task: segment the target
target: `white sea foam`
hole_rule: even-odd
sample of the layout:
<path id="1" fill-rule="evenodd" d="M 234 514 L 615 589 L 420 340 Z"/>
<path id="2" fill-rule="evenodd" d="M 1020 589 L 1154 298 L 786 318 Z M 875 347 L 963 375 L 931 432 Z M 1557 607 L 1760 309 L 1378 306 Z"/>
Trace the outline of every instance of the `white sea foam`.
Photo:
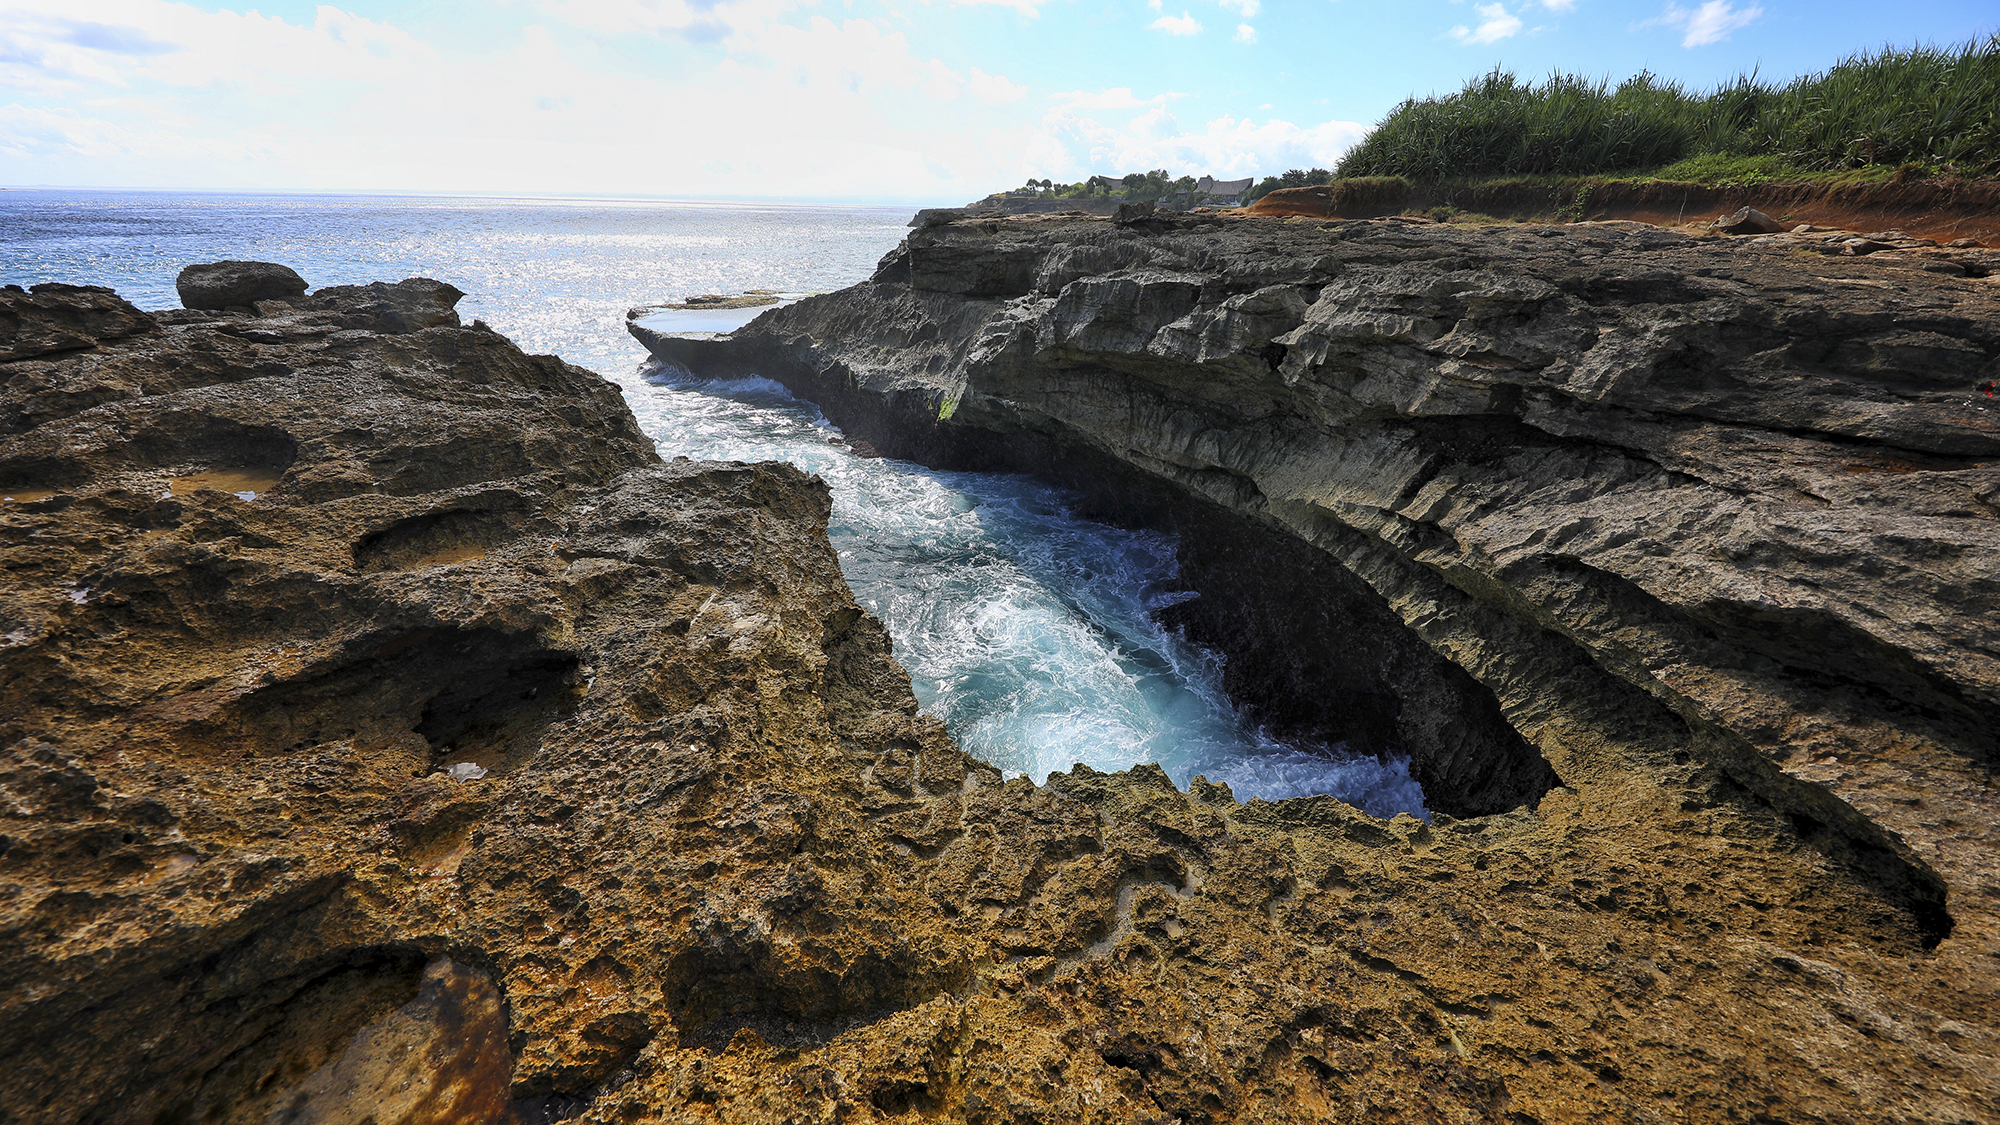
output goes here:
<path id="1" fill-rule="evenodd" d="M 1105 771 L 1156 762 L 1182 787 L 1197 773 L 1230 785 L 1240 800 L 1331 793 L 1374 814 L 1423 813 L 1422 793 L 1403 761 L 1284 746 L 1243 721 L 1221 688 L 1221 661 L 1158 624 L 1157 610 L 1194 596 L 1176 583 L 1175 545 L 1168 535 L 1108 527 L 1077 517 L 1066 493 L 1028 477 L 931 471 L 896 459 L 855 457 L 834 442 L 840 436 L 815 409 L 766 379 L 702 380 L 661 372 L 652 395 L 631 400 L 666 456 L 791 461 L 831 482 L 835 502 L 828 530 L 859 600 L 886 623 L 923 709 L 944 719 L 970 753 L 1039 782 L 1080 762 Z"/>

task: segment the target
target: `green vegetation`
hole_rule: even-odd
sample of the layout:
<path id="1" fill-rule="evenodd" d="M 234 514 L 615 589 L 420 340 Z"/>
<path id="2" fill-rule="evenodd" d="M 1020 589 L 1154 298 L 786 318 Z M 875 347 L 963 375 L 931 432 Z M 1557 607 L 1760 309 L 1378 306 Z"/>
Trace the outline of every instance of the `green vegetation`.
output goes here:
<path id="1" fill-rule="evenodd" d="M 1334 178 L 1334 173 L 1326 169 L 1314 168 L 1309 170 L 1291 169 L 1279 176 L 1268 176 L 1254 186 L 1248 194 L 1246 202 L 1252 202 L 1273 190 L 1329 184 Z"/>
<path id="2" fill-rule="evenodd" d="M 2000 174 L 2000 36 L 1956 47 L 1921 46 L 1852 56 L 1824 73 L 1804 76 L 1778 88 L 1757 82 L 1754 73 L 1704 95 L 1644 73 L 1618 84 L 1558 73 L 1537 86 L 1495 69 L 1451 96 L 1405 101 L 1341 161 L 1342 177 L 1399 176 L 1430 180 L 1471 176 L 1523 174 L 1585 175 L 1658 169 L 1655 176 L 1705 182 L 1749 182 L 1860 168 L 1904 169 L 1909 172 L 1977 176 Z"/>
<path id="3" fill-rule="evenodd" d="M 1197 182 L 1193 176 L 1182 176 L 1175 180 L 1166 169 L 1157 169 L 1142 173 L 1131 173 L 1121 177 L 1093 176 L 1079 183 L 1055 183 L 1048 179 L 1029 179 L 1024 186 L 1004 193 L 1009 197 L 1055 199 L 1115 198 L 1131 201 L 1157 200 L 1173 194 L 1193 191 Z"/>

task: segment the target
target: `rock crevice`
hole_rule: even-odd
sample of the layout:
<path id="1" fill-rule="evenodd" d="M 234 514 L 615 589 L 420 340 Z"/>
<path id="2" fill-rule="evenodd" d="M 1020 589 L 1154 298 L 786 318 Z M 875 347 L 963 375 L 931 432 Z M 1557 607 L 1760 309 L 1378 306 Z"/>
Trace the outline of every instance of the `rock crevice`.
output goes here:
<path id="1" fill-rule="evenodd" d="M 1380 822 L 1328 798 L 1240 804 L 1219 784 L 1179 792 L 1157 768 L 1003 781 L 919 712 L 883 627 L 853 602 L 826 537 L 827 487 L 788 466 L 660 462 L 610 383 L 449 315 L 454 289 L 429 281 L 147 315 L 99 289 L 0 290 L 0 331 L 17 324 L 0 391 L 0 1122 L 1051 1121 L 1979 1120 L 1996 1116 L 1990 789 L 1972 748 L 1984 730 L 1926 683 L 1984 700 L 1983 664 L 1940 665 L 1971 628 L 1945 595 L 1982 582 L 1961 493 L 1986 494 L 1984 472 L 1844 446 L 1830 464 L 1795 434 L 1603 408 L 1564 436 L 1490 392 L 1483 412 L 1406 415 L 1387 391 L 1365 408 L 1330 375 L 1289 387 L 1271 339 L 1361 252 L 1477 262 L 1480 246 L 1276 226 L 964 225 L 947 220 L 917 232 L 899 269 L 943 276 L 926 239 L 970 261 L 1012 240 L 982 285 L 1002 290 L 1177 246 L 1159 311 L 1190 323 L 1181 359 L 1037 343 L 1059 293 L 973 298 L 888 282 L 787 308 L 708 356 L 786 376 L 884 446 L 956 463 L 1035 466 L 1080 478 L 1104 512 L 1182 528 L 1188 630 L 1264 652 L 1272 713 L 1308 738 L 1376 731 L 1429 750 L 1427 781 L 1465 814 Z M 1908 654 L 1854 704 L 1857 658 L 1787 630 L 1825 619 Z M 1825 572 L 1812 604 L 1767 583 L 1783 563 Z"/>
<path id="2" fill-rule="evenodd" d="M 2000 681 L 1992 623 L 2000 564 L 2000 399 L 2000 299 L 1975 248 L 1956 274 L 1925 258 L 1828 259 L 1774 242 L 1699 238 L 1628 223 L 1474 229 L 1395 221 L 1320 223 L 1193 216 L 1127 226 L 1073 217 L 940 218 L 913 232 L 864 285 L 772 312 L 726 338 L 690 341 L 633 330 L 661 361 L 713 375 L 750 372 L 783 380 L 876 450 L 937 465 L 1032 470 L 1071 484 L 1098 515 L 1177 529 L 1194 600 L 1172 608 L 1193 635 L 1228 652 L 1238 699 L 1292 733 L 1404 750 L 1438 808 L 1459 815 L 1533 805 L 1549 784 L 1613 804 L 1645 787 L 1691 787 L 1654 826 L 1728 809 L 1772 824 L 1902 918 L 1897 927 L 1967 971 L 1993 943 L 1990 773 Z M 1306 714 L 1316 696 L 1338 698 L 1340 715 Z M 1329 612 L 1294 613 L 1309 585 Z"/>

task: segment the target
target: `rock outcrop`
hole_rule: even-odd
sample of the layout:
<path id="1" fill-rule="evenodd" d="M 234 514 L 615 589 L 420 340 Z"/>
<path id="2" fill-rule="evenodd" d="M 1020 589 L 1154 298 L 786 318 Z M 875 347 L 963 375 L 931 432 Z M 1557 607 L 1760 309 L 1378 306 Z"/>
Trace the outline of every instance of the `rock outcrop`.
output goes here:
<path id="1" fill-rule="evenodd" d="M 1757 235 L 1779 233 L 1787 228 L 1761 211 L 1745 206 L 1729 216 L 1717 220 L 1711 224 L 1711 229 L 1724 235 Z"/>
<path id="2" fill-rule="evenodd" d="M 185 308 L 204 310 L 235 308 L 253 309 L 260 300 L 294 300 L 306 292 L 308 285 L 294 270 L 281 264 L 249 261 L 227 261 L 215 263 L 189 265 L 176 277 L 176 288 Z"/>
<path id="3" fill-rule="evenodd" d="M 1258 706 L 1303 735 L 1376 739 L 1419 753 L 1439 816 L 1379 822 L 1327 798 L 1243 804 L 1206 782 L 1178 792 L 1157 768 L 1003 781 L 919 713 L 882 628 L 852 601 L 825 536 L 826 488 L 789 466 L 661 462 L 608 382 L 456 319 L 441 283 L 353 288 L 232 312 L 143 313 L 97 288 L 0 291 L 0 538 L 0 1120 L 11 1122 L 1249 1121 L 1980 1120 L 1996 1115 L 1991 798 L 1979 712 L 1993 651 L 1962 611 L 1992 581 L 1977 534 L 1992 524 L 1985 405 L 1936 372 L 1990 379 L 1986 284 L 1863 263 L 1872 309 L 1845 295 L 1853 260 L 1801 256 L 1777 295 L 1730 277 L 1772 249 L 1721 252 L 1602 229 L 1461 244 L 1457 232 L 1161 221 L 1127 227 L 1072 221 L 929 227 L 867 287 L 778 310 L 702 355 L 791 377 L 890 448 L 969 462 L 1037 464 L 1099 483 L 1099 504 L 1182 527 L 1199 596 L 1183 621 L 1306 698 L 1267 692 Z"/>
<path id="4" fill-rule="evenodd" d="M 778 310 L 719 340 L 638 335 L 662 360 L 706 373 L 781 378 L 877 450 L 945 466 L 1023 468 L 1066 480 L 1102 514 L 1179 530 L 1186 579 L 1204 595 L 1177 608 L 1191 634 L 1227 649 L 1237 695 L 1282 730 L 1407 751 L 1442 817 L 1429 842 L 1480 832 L 1477 853 L 1438 854 L 1437 884 L 1313 930 L 1301 949 L 1350 941 L 1378 917 L 1396 937 L 1352 956 L 1424 998 L 1455 1059 L 1498 1083 L 1482 1096 L 1459 1084 L 1404 1112 L 1453 1119 L 1976 1120 L 1998 1115 L 2000 863 L 1995 861 L 2000 685 L 2000 300 L 1987 251 L 1833 258 L 1761 239 L 1699 239 L 1634 223 L 1468 228 L 1422 223 L 1155 217 L 1144 222 L 937 217 L 884 259 L 870 283 Z M 1329 1118 L 1394 1116 L 1356 1108 L 1364 1055 L 1340 1053 L 1258 1112 L 1326 1090 Z M 1297 881 L 1290 902 L 1329 905 L 1354 869 Z M 1484 881 L 1501 851 L 1542 873 L 1538 883 Z M 1302 1058 L 1305 1041 L 1290 1032 L 1267 1039 L 1266 1060 Z M 1382 1040 L 1350 1023 L 1328 1040 L 1364 1053 Z M 1398 928 L 1423 915 L 1420 898 L 1443 910 L 1428 938 Z M 1591 937 L 1551 947 L 1549 925 L 1586 925 Z M 1157 1035 L 1126 1056 L 1184 1060 Z M 1169 977 L 1184 966 L 1171 944 L 1150 955 Z M 1139 1064 L 1154 1091 L 1174 1064 Z"/>

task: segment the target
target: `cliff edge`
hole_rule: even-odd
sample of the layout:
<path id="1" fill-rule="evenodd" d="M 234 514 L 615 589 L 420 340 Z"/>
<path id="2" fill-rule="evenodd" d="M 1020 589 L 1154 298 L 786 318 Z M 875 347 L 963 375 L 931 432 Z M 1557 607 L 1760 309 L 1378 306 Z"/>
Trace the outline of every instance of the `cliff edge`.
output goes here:
<path id="1" fill-rule="evenodd" d="M 1579 1004 L 1606 987 L 1586 1044 L 1518 1008 L 1518 966 L 1541 963 L 1548 948 L 1473 972 L 1487 998 L 1461 1010 L 1483 1038 L 1469 1060 L 1525 1048 L 1505 1085 L 1524 1120 L 1574 1119 L 1580 1104 L 1541 1099 L 1557 1088 L 1598 1101 L 1582 1117 L 1950 1120 L 1990 1116 L 1996 1049 L 1993 956 L 2000 953 L 2000 865 L 1994 862 L 2000 649 L 1993 622 L 2000 582 L 2000 299 L 1988 250 L 1927 248 L 1842 258 L 1787 239 L 1696 238 L 1635 223 L 1469 228 L 1405 221 L 1342 222 L 1160 215 L 1134 221 L 940 216 L 914 231 L 865 284 L 773 312 L 721 340 L 638 335 L 661 360 L 708 374 L 754 373 L 783 380 L 880 451 L 937 464 L 1041 471 L 1077 487 L 1102 515 L 1180 531 L 1184 576 L 1203 596 L 1171 610 L 1191 634 L 1230 653 L 1231 690 L 1260 717 L 1292 735 L 1408 752 L 1433 806 L 1474 823 L 1568 824 L 1564 844 L 1537 857 L 1540 891 L 1452 870 L 1451 910 L 1466 918 L 1508 904 L 1499 932 L 1573 908 L 1591 917 L 1609 961 L 1567 958 Z M 1415 989 L 1437 978 L 1407 959 L 1418 940 L 1378 956 Z M 1643 946 L 1648 980 L 1620 989 L 1611 963 Z M 1875 1026 L 1855 1006 L 1865 995 L 1903 1013 Z M 1594 1049 L 1618 1056 L 1592 1078 L 1581 1058 Z M 1931 1061 L 1896 1061 L 1876 1051 L 1890 1041 Z"/>
<path id="2" fill-rule="evenodd" d="M 1259 225 L 1144 230 L 1069 221 L 926 227 L 871 286 L 777 311 L 712 350 L 827 391 L 829 408 L 940 460 L 1031 461 L 1096 482 L 1106 512 L 1180 526 L 1194 584 L 1182 624 L 1233 649 L 1272 722 L 1416 754 L 1440 815 L 1379 822 L 1327 798 L 1243 804 L 1213 784 L 1178 792 L 1156 768 L 1003 781 L 919 713 L 881 627 L 852 601 L 825 537 L 826 488 L 788 466 L 660 462 L 608 382 L 457 318 L 455 288 L 419 279 L 148 315 L 104 290 L 52 285 L 0 294 L 0 1118 L 26 1122 L 1232 1121 L 1975 1120 L 1995 1116 L 1989 782 L 1981 771 L 1978 645 L 1950 680 L 1929 663 L 1975 629 L 1954 607 L 1990 579 L 1973 534 L 1992 519 L 1947 487 L 1986 479 L 1978 451 L 1902 449 L 1888 471 L 1840 472 L 1811 458 L 1817 441 L 1878 467 L 1866 409 L 1732 438 L 1683 422 L 1690 450 L 1654 479 L 1632 449 L 1658 418 L 1584 415 L 1588 436 L 1553 437 L 1516 349 L 1536 296 L 1618 340 L 1612 315 L 1518 262 L 1472 287 L 1439 278 L 1436 236 Z M 1991 363 L 1977 288 L 1858 271 L 1871 300 L 1936 300 L 1914 329 L 1844 297 L 1806 338 L 1833 377 L 1933 411 L 1909 432 L 1936 446 L 1985 440 L 1976 402 L 1898 389 L 1960 347 Z M 1641 498 L 1649 535 L 1686 535 L 1685 488 L 1718 520 L 1787 511 L 1769 477 L 1828 501 L 1788 500 L 1826 536 L 1782 565 L 1820 567 L 1830 608 L 1694 628 L 1776 553 L 1660 547 L 1633 557 L 1706 562 L 1700 598 L 1647 596 L 1650 571 L 1608 584 Z M 1161 363 L 1148 324 L 1208 283 L 1116 265 L 1121 243 L 1175 238 L 1226 287 L 1259 281 L 1228 238 L 1270 237 L 1269 278 L 1214 305 L 1289 283 L 1302 260 L 1331 274 L 1295 321 L 1283 293 L 1237 301 L 1208 358 Z M 1836 517 L 1875 531 L 1893 628 L 1803 635 L 1866 585 Z M 1343 329 L 1327 287 L 1377 277 L 1340 254 L 1407 252 L 1397 312 Z M 1340 389 L 1341 354 L 1375 361 L 1394 380 L 1437 374 L 1433 393 L 1383 402 Z M 1458 348 L 1422 320 L 1493 309 L 1486 350 Z M 1062 254 L 1082 269 L 1045 297 L 1003 290 Z M 1691 329 L 1673 374 L 1745 331 Z M 1703 465 L 1788 440 L 1718 488 Z M 1037 342 L 1058 307 L 1079 308 L 1069 352 Z M 1725 382 L 1695 419 L 1762 400 Z M 1524 523 L 1512 555 L 1457 545 L 1497 541 L 1508 510 Z M 954 276 L 1001 293 L 942 292 L 916 280 Z M 1937 649 L 1904 643 L 1930 605 Z M 1737 281 L 1732 307 L 1769 308 Z M 1694 276 L 1682 262 L 1634 285 Z M 1563 320 L 1545 336 L 1579 354 Z"/>

